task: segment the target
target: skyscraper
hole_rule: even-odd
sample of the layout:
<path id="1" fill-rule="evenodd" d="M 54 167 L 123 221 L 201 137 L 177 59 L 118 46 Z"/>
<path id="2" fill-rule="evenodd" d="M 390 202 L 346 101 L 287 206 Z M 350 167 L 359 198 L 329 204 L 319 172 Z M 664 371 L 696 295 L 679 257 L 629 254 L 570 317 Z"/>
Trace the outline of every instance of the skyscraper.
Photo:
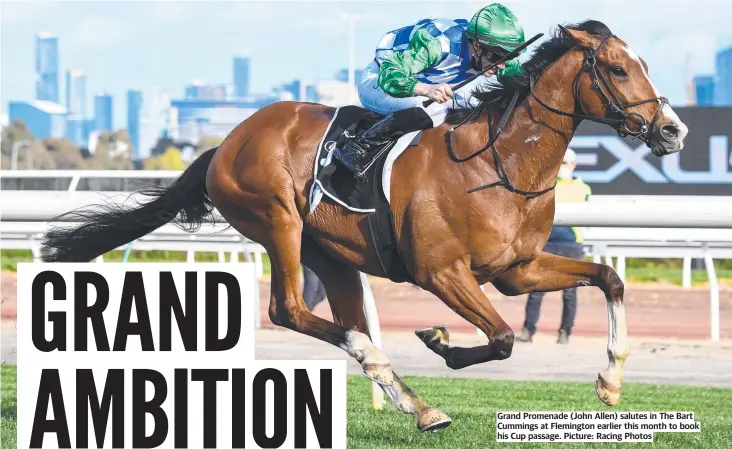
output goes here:
<path id="1" fill-rule="evenodd" d="M 285 92 L 289 92 L 292 96 L 292 101 L 304 101 L 304 98 L 300 98 L 303 96 L 301 91 L 302 81 L 297 79 L 289 83 L 281 85 L 281 89 Z"/>
<path id="2" fill-rule="evenodd" d="M 95 130 L 100 131 L 111 131 L 113 128 L 113 97 L 108 94 L 105 93 L 101 94 L 95 95 L 94 100 L 94 114 Z"/>
<path id="3" fill-rule="evenodd" d="M 76 115 L 68 114 L 66 117 L 66 137 L 68 141 L 75 145 L 80 147 L 84 145 L 86 140 L 84 131 L 84 121 L 81 115 Z"/>
<path id="4" fill-rule="evenodd" d="M 343 68 L 336 72 L 335 77 L 336 81 L 348 82 L 348 68 Z M 354 72 L 354 82 L 357 86 L 360 82 L 361 78 L 363 74 L 363 70 L 357 68 Z"/>
<path id="5" fill-rule="evenodd" d="M 86 77 L 82 71 L 78 70 L 68 70 L 66 73 L 66 107 L 69 114 L 82 116 L 83 118 L 86 114 Z"/>
<path id="6" fill-rule="evenodd" d="M 720 106 L 732 106 L 732 47 L 729 47 L 718 52 L 716 56 L 716 74 L 717 76 L 715 82 L 715 105 Z"/>
<path id="7" fill-rule="evenodd" d="M 127 127 L 131 143 L 134 147 L 135 155 L 139 154 L 140 142 L 140 115 L 142 107 L 142 92 L 135 90 L 129 90 L 127 94 Z"/>
<path id="8" fill-rule="evenodd" d="M 233 73 L 234 95 L 238 98 L 244 98 L 250 96 L 250 60 L 248 56 L 236 56 L 233 61 L 234 66 L 233 69 Z"/>
<path id="9" fill-rule="evenodd" d="M 710 106 L 714 105 L 714 91 L 715 83 L 714 76 L 710 75 L 700 75 L 694 77 L 693 81 L 697 106 Z"/>
<path id="10" fill-rule="evenodd" d="M 9 117 L 10 121 L 19 120 L 25 124 L 36 139 L 53 138 L 58 138 L 66 136 L 66 119 L 67 113 L 66 108 L 57 103 L 38 100 L 29 102 L 21 101 L 13 101 L 9 102 Z"/>
<path id="11" fill-rule="evenodd" d="M 168 126 L 171 107 L 171 101 L 169 95 L 160 89 L 150 88 L 139 90 L 129 90 L 127 100 L 128 130 L 131 141 L 135 149 L 135 159 L 145 159 L 149 157 L 152 149 L 156 144 L 159 138 L 165 135 Z"/>
<path id="12" fill-rule="evenodd" d="M 43 32 L 36 35 L 36 99 L 58 103 L 59 99 L 58 59 L 58 38 L 54 34 Z"/>
<path id="13" fill-rule="evenodd" d="M 189 85 L 185 86 L 185 98 L 188 99 L 215 100 L 226 100 L 230 95 L 231 88 L 225 84 L 208 84 L 198 80 L 193 80 Z"/>

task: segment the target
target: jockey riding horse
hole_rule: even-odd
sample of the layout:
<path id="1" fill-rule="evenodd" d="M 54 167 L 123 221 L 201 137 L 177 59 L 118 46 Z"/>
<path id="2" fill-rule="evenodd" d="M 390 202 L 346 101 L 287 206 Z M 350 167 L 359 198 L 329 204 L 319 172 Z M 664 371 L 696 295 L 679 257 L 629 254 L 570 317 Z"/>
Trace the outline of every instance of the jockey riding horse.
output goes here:
<path id="1" fill-rule="evenodd" d="M 491 75 L 506 77 L 514 75 L 522 70 L 519 61 L 508 60 L 454 92 L 448 83 L 455 84 L 482 72 L 484 68 L 497 61 L 525 42 L 523 29 L 516 16 L 505 6 L 495 3 L 478 10 L 469 23 L 463 19 L 423 19 L 414 24 L 388 32 L 382 38 L 378 45 L 375 58 L 365 69 L 358 88 L 360 100 L 364 107 L 385 117 L 360 135 L 346 141 L 343 147 L 335 150 L 333 156 L 360 178 L 370 152 L 381 145 L 414 131 L 437 127 L 445 121 L 448 110 L 476 107 L 478 103 L 470 94 L 477 88 L 483 86 Z M 424 108 L 423 103 L 428 98 L 435 101 L 429 106 Z"/>

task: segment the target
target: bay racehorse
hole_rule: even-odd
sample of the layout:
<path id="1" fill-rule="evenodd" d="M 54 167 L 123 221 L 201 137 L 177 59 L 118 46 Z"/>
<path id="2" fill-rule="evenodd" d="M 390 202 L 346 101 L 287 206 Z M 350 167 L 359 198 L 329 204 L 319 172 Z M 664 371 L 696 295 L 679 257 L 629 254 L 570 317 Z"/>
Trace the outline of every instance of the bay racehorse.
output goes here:
<path id="1" fill-rule="evenodd" d="M 609 317 L 608 368 L 599 373 L 595 389 L 603 404 L 616 405 L 620 397 L 624 363 L 629 353 L 623 297 L 624 285 L 611 267 L 543 253 L 553 223 L 555 204 L 553 188 L 564 153 L 582 120 L 599 121 L 617 130 L 618 134 L 646 142 L 656 157 L 680 151 L 688 130 L 653 85 L 645 62 L 625 43 L 600 22 L 590 21 L 555 29 L 551 37 L 536 48 L 518 77 L 497 81 L 494 89 L 474 94 L 482 101 L 474 111 L 453 112 L 447 124 L 423 133 L 420 143 L 406 151 L 393 165 L 390 201 L 398 249 L 412 281 L 435 296 L 489 337 L 486 345 L 468 348 L 450 346 L 448 330 L 440 326 L 415 331 L 425 344 L 454 369 L 510 357 L 515 335 L 480 288 L 489 281 L 504 295 L 517 295 L 535 291 L 555 291 L 577 286 L 598 286 L 606 296 Z M 420 400 L 391 369 L 389 358 L 372 344 L 365 324 L 359 271 L 385 278 L 370 237 L 365 214 L 351 212 L 334 202 L 324 200 L 312 214 L 307 204 L 316 150 L 335 109 L 314 103 L 280 102 L 264 107 L 234 129 L 219 146 L 201 155 L 171 186 L 142 191 L 152 200 L 131 208 L 103 205 L 101 210 L 72 210 L 73 219 L 84 222 L 79 227 L 50 229 L 43 246 L 44 261 L 88 261 L 138 238 L 171 221 L 190 231 L 211 218 L 214 208 L 244 236 L 264 246 L 272 262 L 270 314 L 271 322 L 340 347 L 360 363 L 366 376 L 380 384 L 401 412 L 415 414 L 419 430 L 438 430 L 450 424 L 450 417 Z M 313 270 L 325 285 L 334 323 L 311 314 L 302 299 L 299 272 L 301 262 Z M 461 126 L 448 132 L 459 121 Z"/>

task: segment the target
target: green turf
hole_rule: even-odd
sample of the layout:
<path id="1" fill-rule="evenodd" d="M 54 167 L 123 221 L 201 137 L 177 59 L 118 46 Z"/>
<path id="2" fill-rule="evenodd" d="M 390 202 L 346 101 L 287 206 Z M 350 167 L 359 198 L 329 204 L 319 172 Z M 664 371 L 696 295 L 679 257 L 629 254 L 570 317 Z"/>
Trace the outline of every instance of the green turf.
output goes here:
<path id="1" fill-rule="evenodd" d="M 679 260 L 671 260 L 661 264 L 643 259 L 629 259 L 626 274 L 627 282 L 637 284 L 662 283 L 681 286 L 682 282 L 682 271 Z M 129 262 L 182 262 L 186 260 L 185 252 L 161 251 L 131 251 Z M 0 260 L 3 270 L 16 272 L 18 262 L 32 262 L 31 252 L 26 250 L 1 250 L 0 255 Z M 715 264 L 719 282 L 724 285 L 732 285 L 732 269 L 726 260 L 716 260 Z M 708 282 L 706 270 L 692 270 L 692 284 L 696 286 L 706 286 Z M 217 253 L 196 253 L 195 258 L 196 262 L 214 262 L 218 261 Z M 117 262 L 122 260 L 123 251 L 112 251 L 104 256 L 105 261 Z M 264 253 L 263 258 L 263 269 L 265 274 L 270 274 L 271 270 L 269 257 Z M 229 261 L 230 253 L 225 253 L 226 261 Z M 646 264 L 641 266 L 634 266 L 641 263 Z"/>
<path id="2" fill-rule="evenodd" d="M 405 376 L 404 381 L 428 403 L 449 414 L 454 424 L 439 433 L 420 433 L 416 430 L 414 417 L 396 412 L 390 402 L 379 412 L 370 408 L 370 382 L 361 376 L 348 376 L 348 447 L 373 449 L 480 448 L 503 448 L 518 449 L 542 447 L 538 444 L 497 443 L 495 436 L 495 411 L 535 410 L 594 411 L 693 411 L 697 421 L 701 423 L 701 433 L 656 433 L 654 444 L 620 443 L 553 443 L 555 448 L 589 449 L 598 448 L 729 449 L 732 445 L 732 389 L 650 385 L 626 383 L 621 404 L 613 408 L 604 407 L 595 396 L 593 383 L 555 382 L 520 382 L 417 377 Z M 16 366 L 2 366 L 2 391 L 1 440 L 2 448 L 16 448 Z"/>
<path id="3" fill-rule="evenodd" d="M 174 251 L 136 251 L 132 250 L 128 262 L 185 262 L 187 253 Z M 3 270 L 8 271 L 16 272 L 18 263 L 33 261 L 32 255 L 29 250 L 2 250 L 0 253 L 0 260 Z M 197 252 L 195 255 L 195 262 L 218 262 L 218 253 Z M 120 262 L 125 251 L 112 251 L 104 255 L 105 262 Z M 263 274 L 270 274 L 271 270 L 270 261 L 267 254 L 263 254 L 262 258 Z M 230 253 L 225 253 L 225 262 L 230 262 Z M 241 253 L 238 260 L 243 261 Z"/>
<path id="4" fill-rule="evenodd" d="M 17 382 L 16 366 L 10 365 L 8 366 L 2 366 L 1 371 L 0 388 L 0 446 L 4 449 L 13 448 L 17 448 L 17 435 L 16 431 L 17 409 L 17 390 L 16 386 Z"/>
<path id="5" fill-rule="evenodd" d="M 628 268 L 626 271 L 626 281 L 632 283 L 670 283 L 678 286 L 682 285 L 682 269 L 675 267 L 654 266 L 652 267 L 644 267 Z M 708 278 L 706 270 L 692 270 L 692 285 L 699 286 L 703 286 L 708 285 Z M 732 279 L 732 269 L 726 268 L 716 268 L 717 277 L 720 283 L 729 284 Z"/>
<path id="6" fill-rule="evenodd" d="M 417 377 L 403 377 L 404 381 L 428 403 L 451 416 L 453 424 L 442 432 L 421 434 L 417 431 L 413 417 L 396 412 L 390 403 L 379 411 L 370 408 L 370 385 L 366 378 L 353 376 L 348 381 L 348 447 L 376 449 L 407 448 L 413 449 L 440 448 L 452 449 L 473 448 L 497 448 L 518 449 L 542 447 L 548 444 L 496 443 L 495 415 L 497 411 L 549 410 L 566 411 L 694 411 L 696 421 L 701 423 L 701 433 L 655 433 L 654 443 L 554 443 L 548 447 L 579 449 L 605 448 L 722 449 L 732 448 L 732 389 L 645 385 L 628 383 L 624 386 L 621 404 L 612 408 L 604 406 L 596 397 L 593 383 L 547 382 L 519 382 Z"/>

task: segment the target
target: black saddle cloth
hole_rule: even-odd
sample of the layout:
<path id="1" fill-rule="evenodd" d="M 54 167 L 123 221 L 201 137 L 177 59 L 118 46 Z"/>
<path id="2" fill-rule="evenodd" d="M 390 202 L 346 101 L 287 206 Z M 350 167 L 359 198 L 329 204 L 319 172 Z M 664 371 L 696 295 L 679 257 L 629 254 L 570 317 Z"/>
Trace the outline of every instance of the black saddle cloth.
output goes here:
<path id="1" fill-rule="evenodd" d="M 381 183 L 381 171 L 382 163 L 395 141 L 389 142 L 377 148 L 373 148 L 368 157 L 370 165 L 365 173 L 365 179 L 359 182 L 355 179 L 354 174 L 334 157 L 326 167 L 322 166 L 330 152 L 342 147 L 349 138 L 357 136 L 385 117 L 358 106 L 349 105 L 338 108 L 318 148 L 317 166 L 315 176 L 326 195 L 352 211 L 368 213 L 374 212 L 376 200 L 374 196 L 375 183 Z M 418 134 L 410 145 L 416 144 L 419 138 Z"/>
<path id="2" fill-rule="evenodd" d="M 394 228 L 393 216 L 387 200 L 383 191 L 382 178 L 384 163 L 388 154 L 396 141 L 389 142 L 378 148 L 374 148 L 369 156 L 371 159 L 363 181 L 357 181 L 351 171 L 334 158 L 325 166 L 330 152 L 340 147 L 351 137 L 358 135 L 385 117 L 357 106 L 345 106 L 337 109 L 317 150 L 315 177 L 325 195 L 352 211 L 369 214 L 368 221 L 371 237 L 382 268 L 389 278 L 395 282 L 412 282 L 397 249 Z M 421 132 L 416 135 L 409 145 L 418 145 Z"/>

